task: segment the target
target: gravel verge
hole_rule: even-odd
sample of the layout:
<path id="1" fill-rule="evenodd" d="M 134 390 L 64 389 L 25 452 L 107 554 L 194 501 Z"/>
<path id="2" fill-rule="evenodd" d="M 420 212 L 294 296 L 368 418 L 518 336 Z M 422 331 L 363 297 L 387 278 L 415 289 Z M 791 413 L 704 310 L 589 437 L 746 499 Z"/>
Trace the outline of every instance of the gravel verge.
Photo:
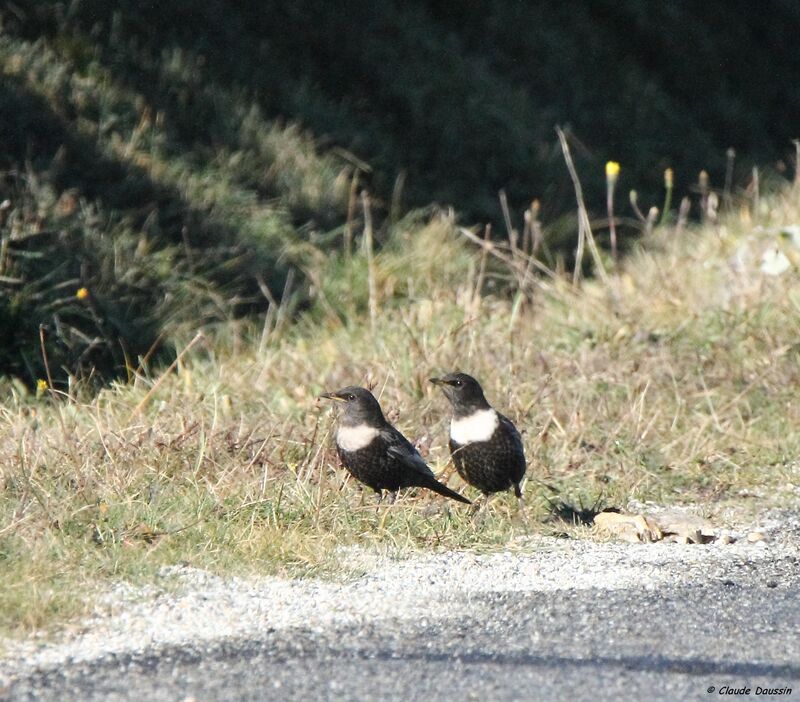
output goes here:
<path id="1" fill-rule="evenodd" d="M 796 512 L 771 512 L 754 528 L 766 536 L 753 544 L 743 537 L 731 544 L 683 545 L 674 543 L 628 544 L 531 537 L 516 551 L 485 554 L 458 552 L 416 555 L 401 559 L 349 549 L 341 551 L 342 565 L 365 573 L 344 582 L 317 580 L 287 580 L 271 577 L 224 579 L 197 569 L 179 566 L 162 569 L 161 583 L 138 589 L 121 583 L 101 598 L 94 616 L 67 631 L 54 641 L 4 641 L 5 651 L 0 663 L 0 692 L 11 689 L 15 681 L 36 674 L 126 655 L 152 655 L 186 645 L 214 645 L 295 630 L 314 635 L 338 628 L 373 625 L 380 620 L 438 622 L 463 617 L 466 601 L 471 616 L 479 616 L 489 594 L 589 590 L 612 591 L 634 588 L 656 591 L 663 587 L 735 578 L 745 569 L 772 588 L 772 580 L 786 579 L 787 559 L 796 565 L 800 554 L 800 515 Z"/>

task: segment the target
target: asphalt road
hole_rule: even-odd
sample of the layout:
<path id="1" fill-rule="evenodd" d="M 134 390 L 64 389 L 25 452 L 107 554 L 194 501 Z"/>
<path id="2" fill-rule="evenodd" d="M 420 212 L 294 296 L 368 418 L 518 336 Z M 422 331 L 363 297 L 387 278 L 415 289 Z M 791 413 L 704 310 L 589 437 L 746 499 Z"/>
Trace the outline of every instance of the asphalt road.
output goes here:
<path id="1" fill-rule="evenodd" d="M 756 563 L 741 557 L 693 582 L 619 589 L 594 588 L 554 591 L 451 593 L 464 617 L 437 617 L 435 611 L 422 619 L 382 617 L 357 625 L 267 630 L 255 638 L 168 648 L 149 654 L 121 654 L 100 662 L 83 662 L 37 672 L 15 681 L 4 691 L 7 699 L 19 700 L 214 700 L 473 699 L 502 700 L 537 699 L 637 699 L 800 698 L 800 579 L 797 556 L 776 556 Z M 756 694 L 758 688 L 793 688 L 787 695 Z M 725 690 L 750 688 L 750 695 L 733 695 Z"/>

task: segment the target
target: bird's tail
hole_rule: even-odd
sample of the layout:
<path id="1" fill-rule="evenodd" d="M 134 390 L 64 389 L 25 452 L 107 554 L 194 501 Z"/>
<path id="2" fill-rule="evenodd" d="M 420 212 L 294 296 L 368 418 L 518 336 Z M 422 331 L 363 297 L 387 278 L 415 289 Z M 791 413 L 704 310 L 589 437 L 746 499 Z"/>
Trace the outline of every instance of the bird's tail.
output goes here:
<path id="1" fill-rule="evenodd" d="M 471 501 L 460 494 L 441 483 L 440 483 L 433 478 L 423 486 L 439 494 L 466 504 L 472 504 Z"/>

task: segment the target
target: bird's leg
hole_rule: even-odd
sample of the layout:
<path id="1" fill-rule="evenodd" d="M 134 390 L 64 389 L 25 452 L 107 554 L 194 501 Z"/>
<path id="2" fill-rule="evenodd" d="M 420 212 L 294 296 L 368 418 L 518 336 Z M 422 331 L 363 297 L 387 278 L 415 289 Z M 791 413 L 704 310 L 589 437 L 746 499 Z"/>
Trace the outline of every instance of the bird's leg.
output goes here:
<path id="1" fill-rule="evenodd" d="M 482 513 L 488 504 L 490 496 L 489 493 L 484 493 L 480 499 L 475 501 L 473 505 L 472 510 L 473 517 L 477 517 L 481 513 Z"/>
<path id="2" fill-rule="evenodd" d="M 395 502 L 398 496 L 398 490 L 393 490 L 395 491 L 389 491 L 388 494 L 388 501 L 390 505 L 391 505 L 395 504 Z"/>
<path id="3" fill-rule="evenodd" d="M 515 493 L 518 499 L 518 511 L 521 516 L 523 523 L 527 525 L 528 523 L 528 507 L 527 503 L 524 499 L 521 491 L 518 485 L 515 485 L 514 488 Z"/>
<path id="4" fill-rule="evenodd" d="M 385 526 L 386 520 L 389 514 L 390 509 L 384 509 L 379 519 L 378 524 L 378 530 L 380 531 L 384 530 Z M 383 502 L 383 490 L 378 491 L 378 501 L 376 509 L 376 516 L 380 511 L 380 509 Z M 389 503 L 392 503 L 396 494 L 397 493 L 389 491 Z"/>

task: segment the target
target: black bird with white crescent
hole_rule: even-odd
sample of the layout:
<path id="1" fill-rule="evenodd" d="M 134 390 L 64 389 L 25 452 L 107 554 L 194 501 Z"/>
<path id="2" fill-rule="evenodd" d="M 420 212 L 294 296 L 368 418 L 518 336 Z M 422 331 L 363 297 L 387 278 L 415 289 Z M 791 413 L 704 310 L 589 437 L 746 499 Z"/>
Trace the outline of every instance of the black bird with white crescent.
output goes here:
<path id="1" fill-rule="evenodd" d="M 469 500 L 436 480 L 432 471 L 412 444 L 393 426 L 386 420 L 378 402 L 369 390 L 355 386 L 349 386 L 339 390 L 322 394 L 322 398 L 330 399 L 340 403 L 342 408 L 335 436 L 337 451 L 342 463 L 352 476 L 381 495 L 383 490 L 394 492 L 401 488 L 422 487 L 463 503 L 471 504 Z"/>
<path id="2" fill-rule="evenodd" d="M 430 378 L 431 382 L 440 387 L 451 404 L 453 411 L 450 427 L 449 447 L 457 471 L 464 480 L 487 495 L 512 488 L 517 497 L 522 498 L 520 484 L 526 471 L 526 463 L 521 436 L 511 420 L 498 412 L 489 404 L 478 381 L 466 374 L 456 372 L 437 378 Z"/>

